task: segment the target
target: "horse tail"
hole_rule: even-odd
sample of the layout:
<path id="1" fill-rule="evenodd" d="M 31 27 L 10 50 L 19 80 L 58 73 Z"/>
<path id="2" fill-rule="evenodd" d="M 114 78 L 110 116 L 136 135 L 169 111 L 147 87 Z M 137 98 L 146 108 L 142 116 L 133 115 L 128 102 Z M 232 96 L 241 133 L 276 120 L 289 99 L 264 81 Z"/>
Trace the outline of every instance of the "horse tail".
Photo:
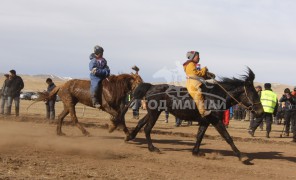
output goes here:
<path id="1" fill-rule="evenodd" d="M 141 99 L 145 96 L 147 92 L 153 85 L 149 83 L 142 83 L 140 84 L 139 84 L 137 88 L 134 90 L 133 97 L 135 99 Z"/>
<path id="2" fill-rule="evenodd" d="M 59 85 L 58 87 L 57 85 L 50 93 L 46 92 L 38 92 L 38 99 L 37 97 L 36 101 L 45 101 L 52 98 L 53 96 L 57 94 L 60 89 Z"/>
<path id="3" fill-rule="evenodd" d="M 119 120 L 120 122 L 124 122 L 124 117 L 130 106 L 132 102 L 136 99 L 141 99 L 145 96 L 147 92 L 152 86 L 152 84 L 148 83 L 141 83 L 141 85 L 140 83 L 136 89 L 135 89 L 133 93 L 133 97 L 130 101 L 122 110 Z"/>
<path id="4" fill-rule="evenodd" d="M 37 92 L 38 98 L 32 103 L 27 107 L 27 112 L 29 108 L 34 104 L 41 101 L 45 101 L 52 98 L 55 94 L 57 94 L 60 89 L 59 85 L 58 87 L 57 85 L 50 93 L 46 92 Z"/>

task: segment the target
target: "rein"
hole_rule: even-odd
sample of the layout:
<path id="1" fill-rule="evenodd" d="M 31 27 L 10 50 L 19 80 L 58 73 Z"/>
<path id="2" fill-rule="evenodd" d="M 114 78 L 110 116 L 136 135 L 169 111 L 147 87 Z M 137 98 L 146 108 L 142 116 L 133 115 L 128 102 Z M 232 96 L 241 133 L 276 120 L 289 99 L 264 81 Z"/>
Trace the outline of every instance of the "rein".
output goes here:
<path id="1" fill-rule="evenodd" d="M 244 88 L 244 93 L 245 93 L 248 100 L 251 104 L 250 106 L 247 106 L 243 104 L 243 103 L 239 101 L 224 88 L 218 81 L 213 78 L 211 78 L 223 91 L 231 97 L 234 101 L 238 103 L 238 105 L 239 105 L 246 109 L 250 111 L 252 111 L 256 112 L 253 108 L 254 105 L 261 104 L 261 102 L 253 103 L 249 97 L 248 96 L 247 91 L 245 85 Z"/>

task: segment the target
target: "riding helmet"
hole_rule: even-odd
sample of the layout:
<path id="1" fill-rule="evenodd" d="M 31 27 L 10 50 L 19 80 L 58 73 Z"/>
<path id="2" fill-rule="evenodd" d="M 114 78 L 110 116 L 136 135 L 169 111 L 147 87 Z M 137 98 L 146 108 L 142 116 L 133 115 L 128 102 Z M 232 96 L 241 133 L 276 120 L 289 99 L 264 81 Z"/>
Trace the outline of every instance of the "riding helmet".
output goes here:
<path id="1" fill-rule="evenodd" d="M 94 53 L 97 55 L 101 54 L 105 51 L 104 50 L 101 46 L 96 45 L 94 48 Z"/>
<path id="2" fill-rule="evenodd" d="M 190 60 L 192 60 L 193 59 L 195 55 L 199 55 L 199 52 L 195 51 L 189 51 L 188 53 L 187 51 L 186 57 Z"/>

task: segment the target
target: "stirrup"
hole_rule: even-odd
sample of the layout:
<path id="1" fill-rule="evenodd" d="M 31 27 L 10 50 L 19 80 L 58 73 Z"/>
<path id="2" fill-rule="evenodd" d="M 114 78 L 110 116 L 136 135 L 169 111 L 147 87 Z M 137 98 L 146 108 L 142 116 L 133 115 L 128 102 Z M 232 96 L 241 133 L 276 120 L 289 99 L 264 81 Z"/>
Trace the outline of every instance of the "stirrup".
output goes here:
<path id="1" fill-rule="evenodd" d="M 206 111 L 202 114 L 201 115 L 202 119 L 203 118 L 211 114 L 211 113 L 210 109 L 209 111 Z"/>

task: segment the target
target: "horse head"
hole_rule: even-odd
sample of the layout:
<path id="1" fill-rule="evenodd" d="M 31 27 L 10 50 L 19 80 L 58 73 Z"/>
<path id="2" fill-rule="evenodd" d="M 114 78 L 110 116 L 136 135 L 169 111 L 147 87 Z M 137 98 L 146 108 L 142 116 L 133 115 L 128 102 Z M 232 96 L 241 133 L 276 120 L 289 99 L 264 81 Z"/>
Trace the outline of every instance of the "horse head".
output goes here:
<path id="1" fill-rule="evenodd" d="M 135 91 L 134 90 L 139 84 L 143 83 L 143 81 L 140 75 L 132 73 L 131 72 L 131 77 L 133 78 L 130 79 L 131 91 Z"/>
<path id="2" fill-rule="evenodd" d="M 233 79 L 227 78 L 223 78 L 222 83 L 224 88 L 225 87 L 227 91 L 229 91 L 233 98 L 231 96 L 232 102 L 241 104 L 242 106 L 251 111 L 257 116 L 261 116 L 264 111 L 263 112 L 263 107 L 260 101 L 260 98 L 257 91 L 255 90 L 254 83 L 255 75 L 252 70 L 249 67 L 247 68 L 248 74 L 243 76 L 243 79 L 231 78 Z"/>
<path id="3" fill-rule="evenodd" d="M 239 97 L 239 101 L 243 104 L 251 111 L 257 116 L 261 116 L 264 111 L 263 112 L 263 107 L 260 101 L 260 98 L 258 93 L 255 89 L 254 84 L 255 75 L 252 70 L 248 67 L 247 66 L 248 75 L 245 75 L 243 88 Z"/>

